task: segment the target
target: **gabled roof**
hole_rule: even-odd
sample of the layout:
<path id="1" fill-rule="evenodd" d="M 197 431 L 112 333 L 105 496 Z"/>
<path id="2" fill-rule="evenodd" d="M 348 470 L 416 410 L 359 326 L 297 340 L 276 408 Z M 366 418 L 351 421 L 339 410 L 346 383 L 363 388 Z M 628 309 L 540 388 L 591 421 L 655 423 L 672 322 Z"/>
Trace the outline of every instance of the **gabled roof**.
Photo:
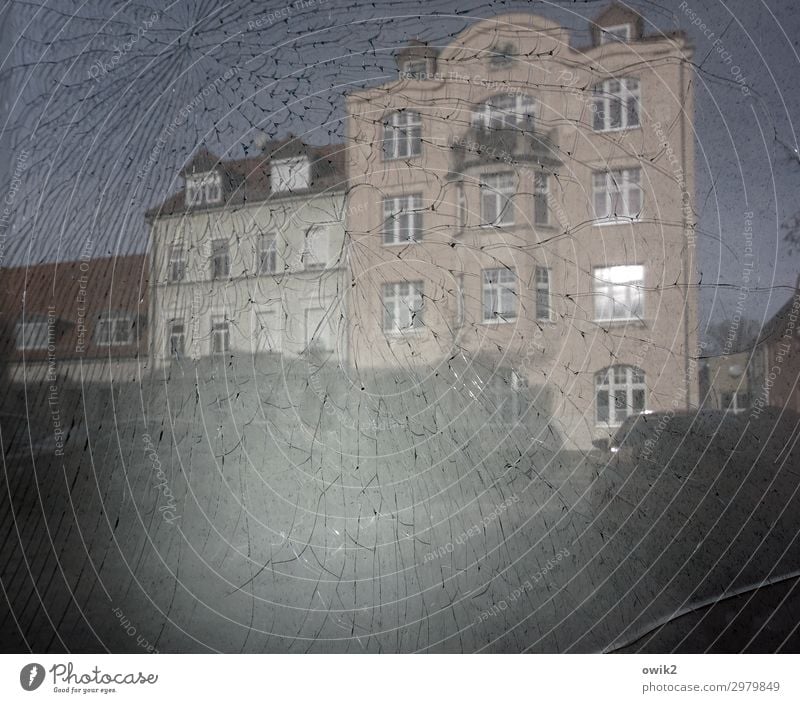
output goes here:
<path id="1" fill-rule="evenodd" d="M 150 219 L 188 212 L 193 212 L 258 202 L 302 194 L 296 191 L 289 194 L 283 192 L 272 195 L 270 188 L 270 161 L 304 155 L 309 158 L 311 169 L 310 187 L 303 192 L 308 194 L 329 191 L 342 191 L 346 186 L 345 148 L 343 144 L 334 144 L 323 146 L 311 146 L 292 136 L 285 139 L 272 141 L 265 144 L 260 155 L 241 159 L 221 160 L 203 146 L 180 172 L 184 178 L 188 175 L 216 170 L 222 175 L 223 201 L 219 206 L 187 208 L 185 202 L 185 189 L 181 190 L 146 212 L 146 218 Z"/>

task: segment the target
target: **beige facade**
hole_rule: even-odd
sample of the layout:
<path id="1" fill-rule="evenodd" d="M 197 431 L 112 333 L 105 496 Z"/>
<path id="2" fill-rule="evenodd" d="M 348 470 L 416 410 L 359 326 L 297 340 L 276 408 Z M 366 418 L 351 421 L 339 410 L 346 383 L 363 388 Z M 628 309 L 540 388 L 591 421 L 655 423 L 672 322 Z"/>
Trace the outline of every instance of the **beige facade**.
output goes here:
<path id="1" fill-rule="evenodd" d="M 349 172 L 348 218 L 353 284 L 348 302 L 352 361 L 360 368 L 409 369 L 446 365 L 454 356 L 487 359 L 495 369 L 512 369 L 514 378 L 547 397 L 547 410 L 561 421 L 565 436 L 580 449 L 609 434 L 628 412 L 695 406 L 697 402 L 696 309 L 691 199 L 694 183 L 690 47 L 682 35 L 643 37 L 641 18 L 614 7 L 594 25 L 595 46 L 572 48 L 569 32 L 534 14 L 509 14 L 474 23 L 438 53 L 419 43 L 398 55 L 399 79 L 352 95 L 347 99 Z"/>
<path id="2" fill-rule="evenodd" d="M 323 153 L 294 145 L 288 158 L 283 155 L 223 163 L 211 155 L 201 153 L 184 173 L 187 188 L 151 214 L 151 257 L 153 264 L 151 283 L 151 357 L 156 368 L 180 359 L 277 354 L 290 358 L 310 353 L 346 357 L 342 301 L 344 275 L 343 238 L 344 181 L 335 147 L 325 148 Z"/>

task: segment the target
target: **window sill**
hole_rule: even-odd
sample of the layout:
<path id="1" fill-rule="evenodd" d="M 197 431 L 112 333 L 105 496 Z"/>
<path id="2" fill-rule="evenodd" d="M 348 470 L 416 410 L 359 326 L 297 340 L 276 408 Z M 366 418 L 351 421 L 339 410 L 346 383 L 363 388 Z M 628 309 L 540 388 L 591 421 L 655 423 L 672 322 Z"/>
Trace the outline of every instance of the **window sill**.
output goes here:
<path id="1" fill-rule="evenodd" d="M 593 320 L 594 323 L 601 326 L 610 328 L 615 327 L 625 327 L 629 326 L 640 327 L 646 327 L 647 325 L 645 320 L 641 318 L 628 318 L 626 319 L 618 318 L 612 319 L 597 319 Z"/>
<path id="2" fill-rule="evenodd" d="M 635 126 L 630 126 L 613 128 L 601 129 L 596 129 L 592 128 L 592 131 L 597 134 L 614 133 L 628 131 L 642 130 L 641 124 Z"/>
<path id="3" fill-rule="evenodd" d="M 389 156 L 384 155 L 383 161 L 388 163 L 392 162 L 403 161 L 412 161 L 421 159 L 422 155 L 421 153 L 408 156 L 399 156 L 395 157 Z"/>
<path id="4" fill-rule="evenodd" d="M 493 229 L 505 230 L 510 229 L 516 226 L 516 223 L 512 222 L 510 223 L 482 223 L 478 225 L 479 229 L 486 230 L 495 230 Z"/>
<path id="5" fill-rule="evenodd" d="M 491 327 L 496 326 L 516 323 L 518 320 L 517 316 L 512 318 L 482 320 L 479 324 Z"/>
<path id="6" fill-rule="evenodd" d="M 412 245 L 421 243 L 423 239 L 419 238 L 420 239 L 410 239 L 398 242 L 382 242 L 383 246 L 388 247 L 396 247 Z"/>
<path id="7" fill-rule="evenodd" d="M 409 338 L 418 338 L 423 336 L 426 332 L 426 328 L 421 328 L 419 329 L 411 329 L 399 332 L 393 332 L 384 330 L 383 334 L 388 343 L 402 341 Z"/>
<path id="8" fill-rule="evenodd" d="M 641 216 L 635 217 L 622 217 L 603 219 L 598 219 L 592 222 L 592 226 L 597 227 L 615 226 L 629 224 L 638 224 L 641 220 Z"/>

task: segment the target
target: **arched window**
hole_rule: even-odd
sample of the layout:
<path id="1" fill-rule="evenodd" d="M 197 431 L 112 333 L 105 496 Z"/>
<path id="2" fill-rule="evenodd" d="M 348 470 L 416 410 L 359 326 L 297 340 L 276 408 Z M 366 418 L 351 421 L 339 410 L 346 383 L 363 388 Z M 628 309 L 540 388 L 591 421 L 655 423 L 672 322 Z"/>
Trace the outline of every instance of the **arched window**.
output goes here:
<path id="1" fill-rule="evenodd" d="M 493 96 L 476 107 L 472 116 L 472 125 L 484 129 L 509 129 L 532 130 L 534 126 L 535 100 L 530 95 L 514 93 L 515 94 L 501 94 Z"/>
<path id="2" fill-rule="evenodd" d="M 421 120 L 418 113 L 406 110 L 402 110 L 388 115 L 384 123 L 384 152 L 387 159 L 407 158 L 419 155 L 421 151 Z"/>
<path id="3" fill-rule="evenodd" d="M 636 367 L 619 365 L 602 370 L 595 375 L 596 417 L 596 422 L 600 424 L 619 425 L 630 415 L 642 412 L 646 409 L 645 392 L 645 373 Z"/>
<path id="4" fill-rule="evenodd" d="M 640 98 L 639 81 L 632 78 L 624 79 L 609 79 L 595 86 L 593 92 L 593 130 L 598 131 L 618 130 L 631 128 L 640 126 Z"/>

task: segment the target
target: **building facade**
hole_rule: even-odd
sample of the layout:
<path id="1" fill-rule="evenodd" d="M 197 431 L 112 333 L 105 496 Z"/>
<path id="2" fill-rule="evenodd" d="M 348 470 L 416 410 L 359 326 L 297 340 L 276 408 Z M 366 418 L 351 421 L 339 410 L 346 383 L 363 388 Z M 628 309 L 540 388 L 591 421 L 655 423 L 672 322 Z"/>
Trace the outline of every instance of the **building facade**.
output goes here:
<path id="1" fill-rule="evenodd" d="M 439 49 L 416 41 L 397 54 L 399 76 L 390 83 L 353 93 L 347 99 L 350 186 L 347 225 L 350 236 L 352 285 L 348 297 L 351 357 L 358 368 L 445 372 L 453 358 L 480 359 L 482 368 L 496 369 L 496 380 L 485 378 L 486 391 L 495 382 L 506 395 L 503 423 L 534 408 L 559 418 L 568 441 L 581 449 L 609 436 L 629 413 L 697 406 L 697 324 L 692 207 L 694 181 L 690 47 L 683 34 L 645 36 L 641 16 L 614 4 L 590 26 L 591 45 L 576 48 L 568 32 L 545 18 L 521 12 L 478 21 Z M 524 388 L 525 402 L 514 400 Z"/>
<path id="2" fill-rule="evenodd" d="M 293 357 L 309 353 L 345 355 L 346 345 L 341 323 L 345 266 L 343 221 L 345 180 L 341 147 L 335 145 L 322 148 L 310 147 L 293 138 L 265 145 L 259 157 L 224 162 L 206 150 L 200 150 L 182 172 L 185 188 L 148 214 L 152 267 L 151 304 L 152 331 L 151 357 L 156 368 L 173 362 L 216 356 L 226 358 L 271 354 Z"/>

